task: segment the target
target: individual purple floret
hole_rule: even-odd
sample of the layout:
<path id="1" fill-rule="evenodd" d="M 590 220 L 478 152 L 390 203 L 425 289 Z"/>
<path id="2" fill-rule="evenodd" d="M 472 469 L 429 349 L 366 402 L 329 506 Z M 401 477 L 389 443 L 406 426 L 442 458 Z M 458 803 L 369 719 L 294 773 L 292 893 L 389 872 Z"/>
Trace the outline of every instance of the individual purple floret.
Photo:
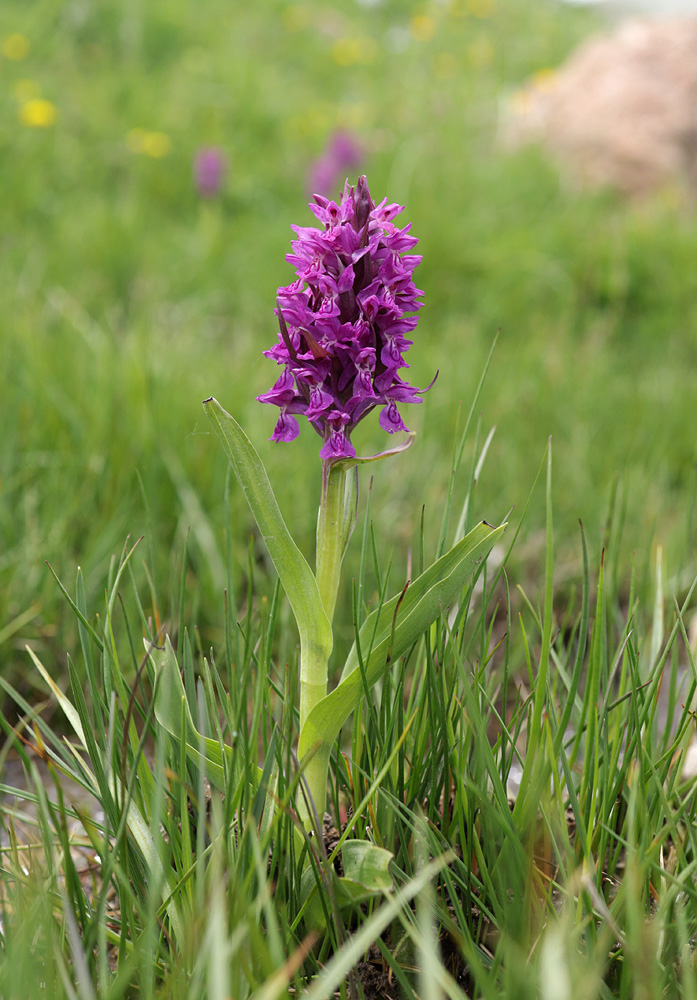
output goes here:
<path id="1" fill-rule="evenodd" d="M 409 367 L 402 357 L 413 341 L 407 339 L 417 325 L 418 297 L 424 294 L 414 286 L 412 274 L 422 257 L 411 253 L 418 240 L 409 234 L 410 223 L 400 230 L 392 221 L 404 208 L 396 204 L 373 205 L 365 176 L 360 177 L 354 190 L 347 180 L 339 205 L 318 194 L 310 208 L 324 228 L 292 226 L 297 236 L 286 259 L 295 266 L 297 280 L 277 291 L 278 342 L 264 354 L 283 366 L 283 373 L 272 388 L 257 399 L 278 406 L 281 412 L 271 440 L 292 441 L 299 433 L 297 415 L 304 414 L 324 441 L 319 455 L 325 460 L 356 457 L 350 436 L 357 423 L 378 405 L 380 426 L 389 433 L 406 430 L 396 404 L 421 402 L 422 391 L 400 378 L 399 370 Z"/>
<path id="2" fill-rule="evenodd" d="M 194 180 L 196 189 L 201 196 L 209 198 L 216 196 L 221 189 L 226 171 L 226 161 L 223 151 L 216 147 L 202 147 L 197 151 L 194 161 Z"/>

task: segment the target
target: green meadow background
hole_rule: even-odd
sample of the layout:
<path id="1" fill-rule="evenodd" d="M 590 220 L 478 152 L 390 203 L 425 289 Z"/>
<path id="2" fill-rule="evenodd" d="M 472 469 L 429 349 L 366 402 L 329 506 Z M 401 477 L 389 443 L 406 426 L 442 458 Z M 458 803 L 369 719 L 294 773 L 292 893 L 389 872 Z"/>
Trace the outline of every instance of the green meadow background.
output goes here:
<path id="1" fill-rule="evenodd" d="M 112 558 L 144 535 L 134 567 L 141 584 L 150 576 L 160 619 L 198 622 L 203 648 L 221 642 L 226 563 L 226 459 L 205 421 L 200 401 L 212 394 L 244 425 L 268 468 L 287 519 L 305 552 L 311 556 L 319 487 L 319 440 L 307 427 L 292 445 L 269 444 L 276 411 L 254 401 L 276 378 L 276 368 L 261 352 L 275 341 L 274 290 L 290 281 L 290 224 L 309 224 L 307 172 L 337 129 L 349 130 L 360 144 L 373 196 L 401 202 L 425 257 L 416 274 L 426 301 L 408 358 L 415 385 L 439 378 L 420 406 L 405 409 L 405 422 L 419 432 L 411 452 L 375 469 L 371 511 L 380 544 L 402 575 L 425 508 L 426 542 L 435 548 L 457 426 L 469 409 L 497 332 L 501 331 L 477 409 L 479 448 L 496 425 L 477 488 L 477 517 L 523 525 L 508 575 L 534 592 L 543 556 L 544 490 L 532 487 L 552 435 L 558 585 L 573 590 L 581 570 L 578 520 L 584 522 L 594 562 L 611 540 L 615 575 L 650 589 L 659 544 L 669 593 L 683 594 L 694 572 L 697 325 L 697 221 L 692 203 L 677 188 L 632 205 L 611 191 L 578 192 L 537 149 L 505 153 L 498 138 L 510 97 L 536 72 L 558 66 L 579 41 L 603 24 L 595 14 L 543 0 L 455 0 L 451 3 L 240 3 L 217 0 L 4 0 L 0 22 L 0 672 L 27 694 L 34 690 L 26 643 L 59 675 L 77 641 L 76 623 L 47 565 L 73 590 L 77 565 L 84 569 L 88 607 L 99 610 Z M 224 150 L 228 172 L 218 197 L 202 199 L 192 180 L 195 151 L 210 144 Z M 233 483 L 229 498 L 233 565 L 243 580 L 253 522 Z M 361 453 L 377 452 L 387 443 L 374 419 L 355 434 Z M 261 544 L 255 549 L 262 577 L 266 567 Z M 477 460 L 472 437 L 466 467 Z M 350 599 L 342 620 L 350 633 Z"/>

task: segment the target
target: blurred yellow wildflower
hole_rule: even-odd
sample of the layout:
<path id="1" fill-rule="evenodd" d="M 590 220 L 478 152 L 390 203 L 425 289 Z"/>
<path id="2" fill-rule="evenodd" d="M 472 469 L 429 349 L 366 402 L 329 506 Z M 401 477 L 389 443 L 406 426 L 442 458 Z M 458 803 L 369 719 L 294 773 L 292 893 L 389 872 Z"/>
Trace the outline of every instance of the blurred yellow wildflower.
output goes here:
<path id="1" fill-rule="evenodd" d="M 368 118 L 368 105 L 363 102 L 355 102 L 345 104 L 337 109 L 337 118 L 340 125 L 353 129 L 359 129 L 365 125 Z"/>
<path id="2" fill-rule="evenodd" d="M 428 15 L 422 14 L 412 16 L 409 26 L 409 31 L 414 39 L 425 42 L 431 39 L 434 35 L 436 31 L 436 23 L 434 19 Z"/>
<path id="3" fill-rule="evenodd" d="M 494 0 L 467 0 L 466 8 L 468 13 L 477 18 L 482 19 L 488 19 L 494 14 L 496 7 Z"/>
<path id="4" fill-rule="evenodd" d="M 374 39 L 369 37 L 346 37 L 337 40 L 333 45 L 331 50 L 332 58 L 338 65 L 346 67 L 358 64 L 368 64 L 373 62 L 378 54 L 378 46 Z"/>
<path id="5" fill-rule="evenodd" d="M 283 24 L 286 30 L 294 32 L 302 29 L 308 26 L 311 20 L 309 8 L 301 4 L 294 4 L 285 8 L 282 15 Z"/>
<path id="6" fill-rule="evenodd" d="M 166 156 L 171 152 L 172 144 L 170 137 L 166 133 L 159 131 L 145 133 L 143 140 L 143 152 L 149 157 L 158 159 Z"/>
<path id="7" fill-rule="evenodd" d="M 360 45 L 358 39 L 348 38 L 343 38 L 335 42 L 332 47 L 332 57 L 336 63 L 342 66 L 349 66 L 360 62 Z"/>
<path id="8" fill-rule="evenodd" d="M 0 45 L 0 50 L 5 57 L 14 61 L 20 61 L 26 58 L 30 50 L 30 43 L 27 37 L 22 34 L 14 33 L 4 37 Z"/>
<path id="9" fill-rule="evenodd" d="M 45 128 L 50 127 L 55 123 L 57 116 L 57 110 L 54 104 L 48 100 L 36 97 L 29 100 L 22 104 L 19 111 L 19 118 L 22 124 L 28 127 L 39 128 Z"/>
<path id="10" fill-rule="evenodd" d="M 558 81 L 558 72 L 551 68 L 542 68 L 533 74 L 531 81 L 534 88 L 539 91 L 546 92 L 550 92 L 555 89 Z"/>
<path id="11" fill-rule="evenodd" d="M 303 116 L 297 115 L 284 118 L 283 125 L 283 129 L 287 137 L 292 140 L 308 134 Z"/>
<path id="12" fill-rule="evenodd" d="M 14 84 L 13 91 L 15 97 L 20 103 L 24 103 L 34 98 L 39 97 L 41 92 L 39 84 L 35 80 L 29 79 L 21 79 Z"/>
<path id="13" fill-rule="evenodd" d="M 167 134 L 160 131 L 151 132 L 141 128 L 134 128 L 129 131 L 126 137 L 126 145 L 131 152 L 138 154 L 143 154 L 152 158 L 163 158 L 171 152 L 172 146 L 171 139 Z"/>
<path id="14" fill-rule="evenodd" d="M 318 102 L 309 106 L 303 114 L 291 116 L 286 121 L 285 127 L 289 137 L 315 137 L 323 135 L 337 118 L 337 112 L 333 105 L 328 102 Z"/>
<path id="15" fill-rule="evenodd" d="M 546 68 L 538 71 L 531 76 L 527 83 L 512 94 L 510 100 L 510 107 L 517 116 L 526 116 L 532 111 L 538 95 L 552 92 L 558 84 L 558 74 L 554 69 Z"/>
<path id="16" fill-rule="evenodd" d="M 437 54 L 434 60 L 434 74 L 437 79 L 441 81 L 451 80 L 457 75 L 458 61 L 455 55 L 449 52 L 442 52 Z"/>
<path id="17" fill-rule="evenodd" d="M 468 60 L 471 66 L 477 69 L 482 69 L 488 66 L 492 63 L 495 52 L 494 47 L 490 39 L 484 36 L 477 39 L 470 44 L 467 49 L 467 54 Z"/>

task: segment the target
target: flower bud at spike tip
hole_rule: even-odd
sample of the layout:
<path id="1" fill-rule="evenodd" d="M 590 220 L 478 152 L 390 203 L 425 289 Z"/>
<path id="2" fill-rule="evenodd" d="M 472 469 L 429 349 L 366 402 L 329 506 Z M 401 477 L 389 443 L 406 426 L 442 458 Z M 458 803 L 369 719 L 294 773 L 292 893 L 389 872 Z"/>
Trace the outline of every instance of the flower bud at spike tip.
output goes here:
<path id="1" fill-rule="evenodd" d="M 355 207 L 356 229 L 362 230 L 369 218 L 371 212 L 374 208 L 368 187 L 366 175 L 359 176 L 356 188 Z"/>
<path id="2" fill-rule="evenodd" d="M 409 367 L 403 356 L 413 342 L 406 337 L 416 328 L 422 292 L 415 287 L 412 274 L 422 257 L 411 252 L 418 240 L 409 234 L 410 224 L 400 229 L 392 221 L 404 208 L 396 204 L 373 203 L 365 176 L 360 177 L 354 189 L 347 181 L 339 204 L 317 193 L 309 207 L 324 228 L 292 226 L 296 237 L 286 258 L 295 268 L 296 280 L 278 289 L 276 310 L 279 326 L 276 345 L 263 353 L 283 367 L 283 373 L 272 388 L 257 399 L 278 406 L 281 412 L 271 440 L 292 441 L 299 432 L 297 415 L 305 415 L 324 441 L 319 455 L 324 459 L 354 458 L 356 453 L 349 436 L 357 423 L 373 409 L 380 405 L 379 425 L 389 433 L 407 429 L 396 404 L 419 403 L 423 392 L 400 377 L 399 370 Z"/>

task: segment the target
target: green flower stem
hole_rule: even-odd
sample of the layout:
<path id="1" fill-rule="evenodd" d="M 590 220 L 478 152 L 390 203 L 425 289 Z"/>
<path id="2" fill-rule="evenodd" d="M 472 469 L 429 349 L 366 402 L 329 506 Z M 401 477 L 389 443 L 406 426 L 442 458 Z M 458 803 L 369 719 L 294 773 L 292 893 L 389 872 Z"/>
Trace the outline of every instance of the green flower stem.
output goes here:
<path id="1" fill-rule="evenodd" d="M 341 466 L 325 461 L 322 468 L 322 488 L 317 531 L 317 567 L 316 578 L 322 606 L 331 625 L 336 602 L 343 551 L 343 531 L 346 470 Z M 309 643 L 301 647 L 300 720 L 301 729 L 313 706 L 326 695 L 328 680 L 328 652 L 322 644 Z"/>
<path id="2" fill-rule="evenodd" d="M 317 529 L 317 553 L 316 580 L 324 612 L 331 625 L 335 608 L 340 578 L 341 563 L 352 525 L 351 512 L 346 510 L 355 505 L 355 472 L 351 471 L 347 489 L 347 464 L 325 461 L 322 467 L 322 487 Z M 327 694 L 328 678 L 328 657 L 320 644 L 301 650 L 300 721 L 301 730 L 310 711 Z M 316 754 L 306 764 L 305 777 L 318 817 L 323 817 L 326 801 L 327 761 L 324 754 Z"/>
<path id="3" fill-rule="evenodd" d="M 319 828 L 321 833 L 323 816 L 326 810 L 328 772 L 329 764 L 329 756 L 323 752 L 323 748 L 319 748 L 310 758 L 304 762 L 302 770 L 304 781 L 312 803 L 312 808 L 319 821 Z M 314 830 L 315 826 L 312 810 L 308 808 L 304 793 L 299 790 L 298 795 L 298 812 L 306 831 Z M 306 865 L 311 861 L 308 855 Z"/>
<path id="4" fill-rule="evenodd" d="M 316 577 L 324 609 L 331 625 L 333 619 L 339 583 L 341 564 L 345 545 L 344 528 L 346 485 L 346 468 L 344 463 L 324 461 L 322 465 L 322 488 L 317 531 L 317 554 Z"/>

